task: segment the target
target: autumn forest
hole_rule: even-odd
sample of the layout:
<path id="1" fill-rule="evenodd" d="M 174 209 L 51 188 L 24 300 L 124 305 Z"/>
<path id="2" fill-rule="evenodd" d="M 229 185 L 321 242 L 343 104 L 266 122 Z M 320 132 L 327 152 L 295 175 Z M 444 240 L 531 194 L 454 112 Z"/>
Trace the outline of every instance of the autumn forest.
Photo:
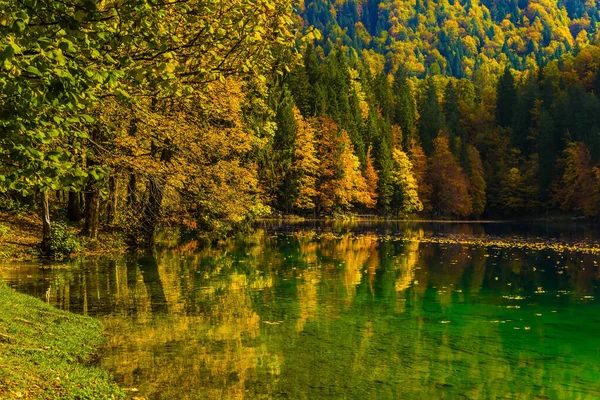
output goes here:
<path id="1" fill-rule="evenodd" d="M 600 399 L 600 301 L 600 0 L 0 0 L 0 398 L 39 399 L 301 399 L 500 398 Z"/>
<path id="2" fill-rule="evenodd" d="M 508 219 L 566 215 L 596 218 L 600 207 L 600 52 L 598 30 L 599 9 L 594 0 L 389 0 L 341 1 L 235 0 L 207 1 L 109 0 L 0 0 L 0 211 L 26 207 L 42 215 L 43 247 L 49 252 L 56 221 L 78 227 L 82 236 L 97 238 L 99 230 L 115 228 L 125 233 L 130 244 L 151 247 L 161 226 L 178 226 L 219 237 L 264 216 L 345 217 L 356 215 L 409 219 Z"/>

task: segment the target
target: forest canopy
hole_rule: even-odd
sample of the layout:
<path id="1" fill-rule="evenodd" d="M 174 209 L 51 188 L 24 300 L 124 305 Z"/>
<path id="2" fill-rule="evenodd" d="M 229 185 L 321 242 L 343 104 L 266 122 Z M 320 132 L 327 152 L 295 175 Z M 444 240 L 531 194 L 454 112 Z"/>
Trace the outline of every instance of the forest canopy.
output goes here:
<path id="1" fill-rule="evenodd" d="M 75 222 L 84 217 L 84 234 L 95 237 L 102 217 L 110 224 L 124 221 L 141 234 L 139 239 L 151 245 L 158 222 L 171 210 L 182 220 L 194 220 L 193 225 L 207 220 L 207 214 L 236 222 L 243 220 L 250 210 L 260 209 L 256 173 L 251 156 L 263 147 L 273 128 L 267 103 L 269 82 L 275 82 L 293 55 L 292 4 L 284 0 L 228 0 L 210 3 L 195 0 L 171 2 L 136 0 L 131 1 L 49 0 L 6 0 L 0 3 L 0 181 L 8 196 L 37 196 L 42 211 L 45 244 L 51 235 L 49 193 L 59 191 L 68 195 L 68 217 Z M 237 194 L 224 203 L 218 199 L 229 192 Z"/>
<path id="2" fill-rule="evenodd" d="M 462 78 L 474 78 L 479 70 L 484 69 L 496 74 L 501 72 L 506 66 L 519 70 L 541 67 L 565 54 L 578 50 L 598 40 L 597 25 L 599 18 L 599 11 L 595 0 L 352 0 L 333 1 L 325 0 L 304 0 L 299 10 L 306 26 L 314 27 L 324 34 L 318 42 L 327 55 L 335 46 L 344 46 L 353 48 L 353 57 L 363 58 L 374 70 L 390 72 L 402 66 L 412 74 L 423 77 L 429 74 L 442 74 Z"/>
<path id="3" fill-rule="evenodd" d="M 0 209 L 9 210 L 16 203 L 32 205 L 43 217 L 44 248 L 48 248 L 54 219 L 65 219 L 81 228 L 81 234 L 96 238 L 101 227 L 116 227 L 125 232 L 132 244 L 152 246 L 158 226 L 178 225 L 193 231 L 226 233 L 266 215 L 339 216 L 353 213 L 398 218 L 511 218 L 552 213 L 596 217 L 600 204 L 600 48 L 596 46 L 598 9 L 594 2 L 534 0 L 502 1 L 441 0 L 341 2 L 309 1 L 296 5 L 286 0 L 227 0 L 211 3 L 194 0 L 176 1 L 0 0 Z"/>

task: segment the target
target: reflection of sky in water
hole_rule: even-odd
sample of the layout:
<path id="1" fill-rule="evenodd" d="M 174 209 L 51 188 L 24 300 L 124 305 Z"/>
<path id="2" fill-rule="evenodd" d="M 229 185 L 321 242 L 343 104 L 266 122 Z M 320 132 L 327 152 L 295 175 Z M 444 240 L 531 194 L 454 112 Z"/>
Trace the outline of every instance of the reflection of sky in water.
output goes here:
<path id="1" fill-rule="evenodd" d="M 599 257 L 585 254 L 489 248 L 451 244 L 420 243 L 418 238 L 439 230 L 433 225 L 401 226 L 412 241 L 384 240 L 382 234 L 395 227 L 376 225 L 327 229 L 319 236 L 306 229 L 279 229 L 275 236 L 259 231 L 225 243 L 217 249 L 197 250 L 192 242 L 156 255 L 87 260 L 67 269 L 41 270 L 36 266 L 2 270 L 0 274 L 10 285 L 71 311 L 97 316 L 103 321 L 109 338 L 103 361 L 124 387 L 138 389 L 130 395 L 161 399 L 190 398 L 431 398 L 600 398 L 600 308 L 598 304 Z M 443 228 L 447 233 L 499 235 L 514 233 L 521 236 L 541 237 L 540 227 L 513 232 L 504 225 L 457 225 Z M 584 228 L 573 228 L 574 238 L 592 237 Z"/>

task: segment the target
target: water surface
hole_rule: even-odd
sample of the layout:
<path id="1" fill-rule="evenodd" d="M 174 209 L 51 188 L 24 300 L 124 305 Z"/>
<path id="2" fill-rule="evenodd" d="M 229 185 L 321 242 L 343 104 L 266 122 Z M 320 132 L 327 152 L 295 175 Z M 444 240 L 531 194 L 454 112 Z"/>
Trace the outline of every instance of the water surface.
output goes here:
<path id="1" fill-rule="evenodd" d="M 63 309 L 94 316 L 103 322 L 109 342 L 103 353 L 103 363 L 131 396 L 153 399 L 259 398 L 319 399 L 342 398 L 367 399 L 501 398 L 600 399 L 600 355 L 599 256 L 581 253 L 428 242 L 420 240 L 433 234 L 483 236 L 504 238 L 596 240 L 596 233 L 585 228 L 512 227 L 508 225 L 400 224 L 361 224 L 350 226 L 269 224 L 211 249 L 200 249 L 192 242 L 149 255 L 133 255 L 79 261 L 62 268 L 43 269 L 36 264 L 0 269 L 0 278 L 16 289 L 38 297 Z"/>

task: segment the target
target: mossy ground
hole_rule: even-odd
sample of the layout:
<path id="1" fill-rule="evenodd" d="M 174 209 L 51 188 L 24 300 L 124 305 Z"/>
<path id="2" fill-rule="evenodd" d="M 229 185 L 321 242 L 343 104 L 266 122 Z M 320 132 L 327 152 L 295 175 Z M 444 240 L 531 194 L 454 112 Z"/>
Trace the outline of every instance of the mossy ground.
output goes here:
<path id="1" fill-rule="evenodd" d="M 97 364 L 96 348 L 105 342 L 100 324 L 97 320 L 59 310 L 32 297 L 15 292 L 4 284 L 0 284 L 0 398 L 47 399 L 115 399 L 125 397 L 122 391 L 112 380 L 106 372 Z"/>
<path id="2" fill-rule="evenodd" d="M 37 260 L 42 257 L 39 247 L 42 240 L 41 231 L 41 220 L 39 216 L 31 211 L 14 212 L 0 211 L 0 261 L 26 261 Z M 71 256 L 80 256 L 95 255 L 109 253 L 119 253 L 125 251 L 126 245 L 118 232 L 104 230 L 99 233 L 98 239 L 91 239 L 83 237 L 77 237 L 81 244 L 82 251 Z M 67 228 L 76 236 L 82 228 L 76 225 L 72 225 Z"/>
<path id="3" fill-rule="evenodd" d="M 0 212 L 0 260 L 30 260 L 38 258 L 40 256 L 38 247 L 41 241 L 41 221 L 39 217 L 32 213 L 28 213 Z"/>

